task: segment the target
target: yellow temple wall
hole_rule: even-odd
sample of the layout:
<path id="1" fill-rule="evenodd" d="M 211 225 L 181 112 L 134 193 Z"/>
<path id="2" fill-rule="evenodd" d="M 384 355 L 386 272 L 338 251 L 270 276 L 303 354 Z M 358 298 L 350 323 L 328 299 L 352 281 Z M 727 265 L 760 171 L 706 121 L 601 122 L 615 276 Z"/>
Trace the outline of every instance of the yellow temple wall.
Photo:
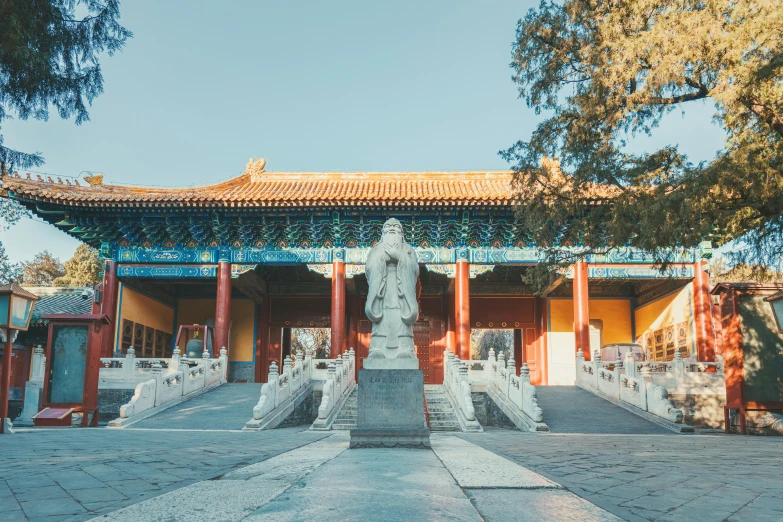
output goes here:
<path id="1" fill-rule="evenodd" d="M 661 360 L 662 358 L 656 357 L 654 347 L 671 341 L 666 339 L 667 333 L 672 333 L 675 346 L 686 348 L 688 353 L 695 353 L 693 310 L 693 301 L 692 284 L 688 284 L 678 291 L 646 304 L 638 307 L 634 310 L 635 318 L 637 341 L 646 348 L 652 342 L 651 356 L 652 360 Z M 656 334 L 663 335 L 661 342 L 656 343 Z"/>
<path id="2" fill-rule="evenodd" d="M 253 301 L 248 299 L 231 299 L 231 326 L 229 342 L 230 343 L 229 358 L 230 362 L 251 362 L 253 358 L 254 338 L 254 315 L 255 309 Z M 177 328 L 181 325 L 204 324 L 205 320 L 215 318 L 216 299 L 179 299 L 177 305 Z M 183 353 L 186 342 L 183 337 L 179 346 Z"/>
<path id="3" fill-rule="evenodd" d="M 119 347 L 120 330 L 125 319 L 168 333 L 177 334 L 172 329 L 174 318 L 174 308 L 142 294 L 120 283 L 118 305 L 118 323 L 115 332 L 115 347 Z"/>
<path id="4" fill-rule="evenodd" d="M 548 367 L 548 385 L 573 385 L 575 378 L 575 342 L 573 322 L 573 299 L 556 299 L 548 299 L 549 312 Z M 590 299 L 589 304 L 589 316 L 591 320 L 603 320 L 602 344 L 631 342 L 633 338 L 633 331 L 631 317 L 631 302 L 627 299 Z"/>

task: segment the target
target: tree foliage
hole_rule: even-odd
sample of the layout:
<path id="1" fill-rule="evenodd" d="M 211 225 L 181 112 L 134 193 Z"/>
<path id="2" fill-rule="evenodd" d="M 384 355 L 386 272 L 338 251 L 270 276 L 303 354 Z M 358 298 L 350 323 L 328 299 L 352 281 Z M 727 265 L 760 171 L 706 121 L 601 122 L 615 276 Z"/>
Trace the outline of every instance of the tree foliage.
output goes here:
<path id="1" fill-rule="evenodd" d="M 471 331 L 471 358 L 474 360 L 484 360 L 488 359 L 489 350 L 493 349 L 497 355 L 503 353 L 507 360 L 513 350 L 513 330 L 497 329 L 475 329 Z"/>
<path id="2" fill-rule="evenodd" d="M 7 284 L 13 279 L 15 282 L 20 283 L 22 279 L 21 268 L 18 264 L 11 263 L 1 242 L 0 243 L 0 284 Z"/>
<path id="3" fill-rule="evenodd" d="M 783 222 L 783 2 L 764 0 L 568 0 L 557 2 L 544 0 L 519 21 L 511 66 L 521 96 L 531 108 L 548 116 L 529 137 L 500 154 L 513 164 L 520 218 L 528 224 L 535 243 L 548 249 L 548 264 L 572 262 L 571 256 L 631 246 L 651 251 L 662 264 L 676 260 L 670 246 L 693 247 L 706 238 L 719 245 L 739 237 L 750 247 L 735 253 L 773 263 L 779 260 Z M 628 141 L 638 134 L 650 134 L 666 114 L 699 99 L 716 105 L 715 119 L 728 136 L 713 161 L 691 164 L 675 145 L 641 154 L 628 153 Z M 581 247 L 566 252 L 565 246 Z"/>
<path id="4" fill-rule="evenodd" d="M 309 348 L 313 353 L 312 357 L 316 359 L 326 359 L 330 358 L 331 337 L 330 329 L 326 328 L 293 328 L 291 335 L 291 349 L 301 353 L 305 353 L 305 348 Z"/>
<path id="5" fill-rule="evenodd" d="M 718 257 L 711 260 L 709 265 L 710 279 L 712 283 L 783 283 L 783 272 L 761 265 L 754 265 L 746 263 L 739 263 L 732 265 L 723 257 Z"/>
<path id="6" fill-rule="evenodd" d="M 119 24 L 119 0 L 0 0 L 0 130 L 5 119 L 10 118 L 47 120 L 52 106 L 63 120 L 74 116 L 77 125 L 89 120 L 88 106 L 103 90 L 103 80 L 98 57 L 104 52 L 111 56 L 122 47 L 133 34 Z M 41 152 L 23 152 L 6 146 L 0 131 L 0 174 L 42 165 L 44 161 Z M 12 223 L 24 212 L 16 202 L 3 201 L 0 205 L 0 218 Z"/>
<path id="7" fill-rule="evenodd" d="M 77 248 L 72 258 L 67 261 L 64 265 L 64 275 L 53 280 L 53 286 L 93 286 L 101 281 L 100 275 L 102 271 L 102 264 L 97 250 L 85 244 L 81 244 Z"/>
<path id="8" fill-rule="evenodd" d="M 55 280 L 65 275 L 65 270 L 63 264 L 55 257 L 46 250 L 35 256 L 32 261 L 21 262 L 22 282 L 27 286 L 52 286 Z"/>

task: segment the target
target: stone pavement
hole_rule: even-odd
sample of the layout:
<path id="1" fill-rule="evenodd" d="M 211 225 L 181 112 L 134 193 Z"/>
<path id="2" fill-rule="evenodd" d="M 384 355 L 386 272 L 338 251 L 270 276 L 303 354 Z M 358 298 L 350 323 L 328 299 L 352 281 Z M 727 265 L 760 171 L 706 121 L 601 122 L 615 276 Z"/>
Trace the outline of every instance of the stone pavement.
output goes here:
<path id="1" fill-rule="evenodd" d="M 389 449 L 347 450 L 347 435 L 292 428 L 259 432 L 221 431 L 82 429 L 40 430 L 0 437 L 0 520 L 83 520 L 98 516 L 102 520 L 185 520 L 305 520 L 316 516 L 322 520 L 447 520 L 617 520 L 708 521 L 783 520 L 783 438 L 715 435 L 643 435 L 540 434 L 494 429 L 475 434 L 434 434 L 433 451 Z M 374 492 L 382 492 L 379 502 L 371 499 Z M 211 516 L 217 506 L 220 516 Z"/>
<path id="2" fill-rule="evenodd" d="M 249 383 L 227 383 L 131 425 L 130 428 L 163 429 L 176 429 L 239 430 L 243 428 L 248 420 L 252 418 L 252 412 L 260 397 L 261 384 Z"/>
<path id="3" fill-rule="evenodd" d="M 224 475 L 219 480 L 199 482 L 176 491 L 125 508 L 102 517 L 116 522 L 213 520 L 228 521 L 247 520 L 252 521 L 273 520 L 277 522 L 321 520 L 360 521 L 389 521 L 410 520 L 474 522 L 498 520 L 538 521 L 543 520 L 593 522 L 619 520 L 612 515 L 565 490 L 560 486 L 526 469 L 463 440 L 447 435 L 433 436 L 433 450 L 390 448 L 348 450 L 348 434 L 339 432 L 328 438 Z"/>
<path id="4" fill-rule="evenodd" d="M 299 428 L 275 430 L 261 433 L 243 432 L 143 430 L 130 430 L 94 428 L 41 430 L 2 437 L 0 441 L 0 521 L 82 520 L 203 480 L 214 478 L 234 469 L 260 461 L 322 438 L 327 434 L 304 432 Z"/>
<path id="5" fill-rule="evenodd" d="M 783 437 L 745 437 L 733 435 L 611 435 L 529 434 L 488 428 L 484 434 L 459 434 L 462 438 L 510 459 L 564 486 L 570 491 L 626 520 L 687 521 L 781 521 L 783 515 Z"/>
<path id="6" fill-rule="evenodd" d="M 537 386 L 537 402 L 544 412 L 544 420 L 552 433 L 634 434 L 667 434 L 672 432 L 594 394 L 576 386 Z"/>

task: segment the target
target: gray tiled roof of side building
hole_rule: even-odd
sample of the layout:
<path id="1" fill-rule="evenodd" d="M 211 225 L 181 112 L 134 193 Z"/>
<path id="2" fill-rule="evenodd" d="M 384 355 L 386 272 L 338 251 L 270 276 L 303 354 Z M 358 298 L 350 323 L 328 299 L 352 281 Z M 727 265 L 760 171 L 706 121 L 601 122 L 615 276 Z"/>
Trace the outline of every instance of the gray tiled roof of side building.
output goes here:
<path id="1" fill-rule="evenodd" d="M 70 314 L 75 315 L 90 314 L 92 310 L 93 296 L 93 292 L 92 288 L 82 287 L 25 287 L 26 290 L 40 297 L 39 301 L 35 303 L 31 324 L 40 324 L 44 322 L 42 317 L 49 314 Z M 88 295 L 85 297 L 85 290 Z"/>

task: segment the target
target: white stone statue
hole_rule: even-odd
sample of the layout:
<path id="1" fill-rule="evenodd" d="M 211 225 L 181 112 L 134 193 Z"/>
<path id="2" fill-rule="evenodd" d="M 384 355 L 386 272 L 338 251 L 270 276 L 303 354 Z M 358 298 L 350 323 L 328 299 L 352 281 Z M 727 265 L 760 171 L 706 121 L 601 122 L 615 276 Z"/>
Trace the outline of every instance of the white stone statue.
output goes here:
<path id="1" fill-rule="evenodd" d="M 365 310 L 366 315 L 373 324 L 368 359 L 416 359 L 413 337 L 412 326 L 416 321 L 419 313 L 416 292 L 416 287 L 419 275 L 419 268 L 416 251 L 405 242 L 401 223 L 397 219 L 391 218 L 384 223 L 381 241 L 369 253 L 365 269 L 369 287 Z"/>

